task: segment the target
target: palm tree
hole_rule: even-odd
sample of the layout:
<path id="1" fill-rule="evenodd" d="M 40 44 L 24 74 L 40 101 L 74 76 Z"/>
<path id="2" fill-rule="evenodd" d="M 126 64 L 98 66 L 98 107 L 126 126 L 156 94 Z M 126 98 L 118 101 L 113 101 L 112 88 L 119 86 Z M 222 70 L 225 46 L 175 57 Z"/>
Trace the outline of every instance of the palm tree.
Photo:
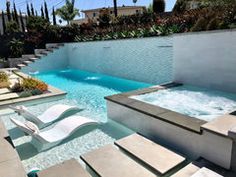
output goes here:
<path id="1" fill-rule="evenodd" d="M 116 18 L 118 15 L 117 4 L 117 0 L 113 0 L 114 6 L 114 14 Z"/>
<path id="2" fill-rule="evenodd" d="M 79 10 L 74 7 L 75 1 L 76 0 L 66 0 L 66 4 L 60 8 L 55 11 L 55 14 L 59 16 L 62 19 L 68 22 L 67 23 L 69 26 L 70 22 L 71 21 L 78 15 L 79 15 Z"/>

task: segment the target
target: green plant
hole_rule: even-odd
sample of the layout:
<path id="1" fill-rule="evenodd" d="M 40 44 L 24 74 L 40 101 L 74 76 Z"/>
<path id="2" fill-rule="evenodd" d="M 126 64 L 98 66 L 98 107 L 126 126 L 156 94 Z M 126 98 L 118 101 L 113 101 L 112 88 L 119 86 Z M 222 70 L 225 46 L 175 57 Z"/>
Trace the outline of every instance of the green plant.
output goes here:
<path id="1" fill-rule="evenodd" d="M 20 93 L 19 96 L 21 98 L 29 97 L 33 95 L 32 94 L 31 91 L 24 91 Z"/>
<path id="2" fill-rule="evenodd" d="M 25 78 L 24 80 L 23 78 L 22 84 L 22 88 L 23 86 L 24 90 L 32 90 L 30 91 L 37 89 L 41 91 L 42 92 L 47 91 L 48 87 L 47 84 L 46 84 L 43 82 L 33 78 Z"/>
<path id="3" fill-rule="evenodd" d="M 11 57 L 21 57 L 21 56 L 23 53 L 23 47 L 24 43 L 21 41 L 17 39 L 13 38 L 9 43 L 9 47 L 11 52 Z"/>
<path id="4" fill-rule="evenodd" d="M 70 24 L 70 20 L 71 22 L 78 14 L 79 16 L 79 10 L 74 7 L 75 1 L 76 0 L 66 0 L 66 4 L 60 8 L 56 10 L 55 14 L 57 15 L 64 20 L 67 21 L 68 26 Z"/>
<path id="5" fill-rule="evenodd" d="M 6 33 L 11 33 L 9 34 L 16 33 L 20 32 L 18 24 L 14 21 L 10 21 L 6 23 Z"/>

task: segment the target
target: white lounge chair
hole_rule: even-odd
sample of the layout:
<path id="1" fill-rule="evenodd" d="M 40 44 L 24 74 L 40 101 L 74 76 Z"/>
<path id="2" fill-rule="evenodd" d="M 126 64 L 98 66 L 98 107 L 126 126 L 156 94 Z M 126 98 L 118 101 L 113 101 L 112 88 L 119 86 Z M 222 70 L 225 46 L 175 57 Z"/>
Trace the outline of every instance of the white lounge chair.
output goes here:
<path id="1" fill-rule="evenodd" d="M 57 120 L 62 118 L 70 116 L 80 111 L 81 111 L 81 109 L 75 106 L 72 106 L 59 104 L 57 105 L 55 105 L 47 109 L 42 115 L 38 116 L 36 116 L 27 110 L 27 108 L 23 106 L 19 106 L 13 107 L 15 106 L 9 106 L 9 108 L 10 108 L 20 115 L 24 117 L 25 119 L 34 123 L 40 128 L 46 127 L 47 126 Z"/>
<path id="2" fill-rule="evenodd" d="M 85 117 L 77 116 L 71 116 L 69 117 L 64 119 L 58 122 L 55 126 L 50 129 L 44 131 L 40 131 L 37 127 L 36 125 L 31 122 L 29 122 L 23 123 L 15 119 L 11 118 L 11 121 L 21 130 L 25 133 L 31 135 L 32 137 L 32 144 L 40 151 L 47 149 L 58 144 L 62 141 L 67 138 L 71 135 L 77 130 L 83 127 L 90 125 L 94 125 L 98 124 L 98 122 Z"/>

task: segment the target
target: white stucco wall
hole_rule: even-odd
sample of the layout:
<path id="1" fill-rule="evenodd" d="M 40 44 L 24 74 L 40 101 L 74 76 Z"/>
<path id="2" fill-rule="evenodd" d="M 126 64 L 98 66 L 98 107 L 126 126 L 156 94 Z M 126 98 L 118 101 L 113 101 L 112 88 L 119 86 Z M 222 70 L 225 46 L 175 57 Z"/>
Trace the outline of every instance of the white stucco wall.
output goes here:
<path id="1" fill-rule="evenodd" d="M 231 31 L 219 31 L 209 32 L 193 33 L 178 35 L 173 36 L 174 49 L 174 79 L 175 81 L 193 85 L 205 87 L 227 91 L 236 93 L 236 29 Z"/>
<path id="2" fill-rule="evenodd" d="M 138 39 L 124 40 L 106 41 L 92 42 L 78 43 L 68 44 L 68 54 L 69 66 L 73 68 L 99 73 L 105 74 L 128 79 L 149 83 L 155 84 L 159 84 L 165 82 L 171 81 L 173 79 L 172 74 L 173 52 L 172 41 L 172 37 L 154 37 L 152 38 Z"/>

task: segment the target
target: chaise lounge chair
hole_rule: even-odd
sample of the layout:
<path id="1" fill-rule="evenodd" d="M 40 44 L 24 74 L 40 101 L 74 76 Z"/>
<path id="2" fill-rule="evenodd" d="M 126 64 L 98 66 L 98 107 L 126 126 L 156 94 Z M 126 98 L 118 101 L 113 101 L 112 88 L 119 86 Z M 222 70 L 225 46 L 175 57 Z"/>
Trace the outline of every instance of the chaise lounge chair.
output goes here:
<path id="1" fill-rule="evenodd" d="M 36 116 L 28 111 L 26 107 L 22 106 L 18 106 L 14 107 L 15 106 L 9 106 L 9 108 L 13 110 L 20 115 L 21 115 L 26 119 L 34 123 L 40 128 L 42 128 L 47 126 L 57 120 L 62 118 L 70 116 L 80 111 L 81 111 L 81 109 L 75 106 L 71 106 L 59 104 L 57 105 L 55 105 L 47 109 L 42 115 L 38 116 Z"/>
<path id="2" fill-rule="evenodd" d="M 99 123 L 95 121 L 88 118 L 83 117 L 79 116 L 72 116 L 67 118 L 66 118 L 57 123 L 56 124 L 55 126 L 50 129 L 44 131 L 40 131 L 37 127 L 36 125 L 31 122 L 29 122 L 23 123 L 15 119 L 11 118 L 12 123 L 13 123 L 21 130 L 25 133 L 32 136 L 32 144 L 40 151 L 47 149 L 58 144 L 62 141 L 67 138 L 71 135 L 77 130 L 83 127 L 91 125 L 95 125 Z"/>

